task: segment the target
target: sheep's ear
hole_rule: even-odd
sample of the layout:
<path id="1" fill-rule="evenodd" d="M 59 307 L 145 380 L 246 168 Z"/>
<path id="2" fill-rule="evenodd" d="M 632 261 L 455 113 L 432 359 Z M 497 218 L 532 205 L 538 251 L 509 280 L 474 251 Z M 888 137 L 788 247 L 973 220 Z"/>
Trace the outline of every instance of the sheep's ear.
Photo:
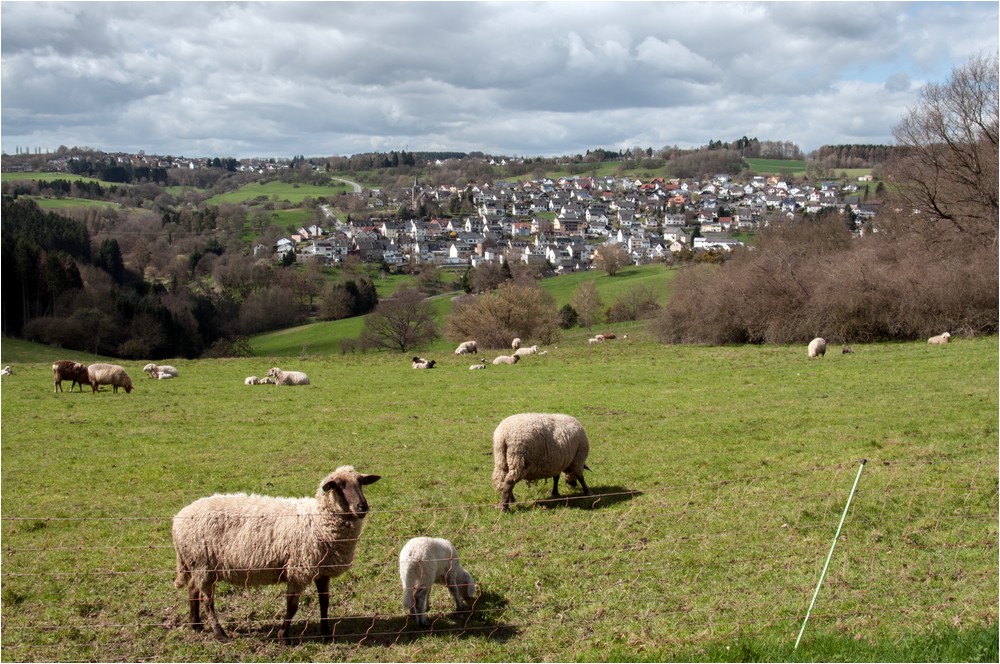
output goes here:
<path id="1" fill-rule="evenodd" d="M 327 482 L 321 487 L 324 492 L 329 492 L 335 488 L 337 484 L 337 480 L 334 479 Z"/>
<path id="2" fill-rule="evenodd" d="M 382 477 L 378 475 L 361 475 L 358 482 L 362 485 L 367 485 L 372 484 L 378 481 Z"/>

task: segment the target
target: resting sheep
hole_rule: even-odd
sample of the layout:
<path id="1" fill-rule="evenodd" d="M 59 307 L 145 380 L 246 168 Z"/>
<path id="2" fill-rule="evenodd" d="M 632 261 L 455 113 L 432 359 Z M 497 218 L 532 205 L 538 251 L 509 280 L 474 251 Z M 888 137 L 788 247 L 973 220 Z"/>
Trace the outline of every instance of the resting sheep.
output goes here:
<path id="1" fill-rule="evenodd" d="M 116 394 L 119 387 L 124 388 L 126 393 L 130 393 L 133 388 L 132 381 L 124 369 L 121 365 L 116 365 L 104 363 L 96 363 L 88 366 L 89 384 L 91 385 L 93 393 L 97 393 L 100 385 L 112 385 Z"/>
<path id="2" fill-rule="evenodd" d="M 412 358 L 412 365 L 411 365 L 413 369 L 433 369 L 437 361 L 433 360 L 427 360 L 427 359 L 416 356 Z"/>
<path id="3" fill-rule="evenodd" d="M 244 383 L 246 385 L 253 385 L 257 384 L 258 378 L 255 376 L 249 376 L 245 378 Z"/>
<path id="4" fill-rule="evenodd" d="M 82 393 L 82 384 L 90 384 L 90 380 L 87 366 L 77 362 L 66 360 L 58 360 L 52 364 L 54 392 L 62 391 L 61 384 L 63 380 L 72 380 L 70 392 L 76 384 Z"/>
<path id="5" fill-rule="evenodd" d="M 475 370 L 484 369 L 488 366 L 486 358 L 481 358 L 480 363 L 471 365 L 469 366 L 469 370 Z"/>
<path id="6" fill-rule="evenodd" d="M 478 351 L 478 346 L 477 342 L 473 340 L 469 340 L 461 343 L 453 353 L 457 355 L 470 354 L 476 354 Z"/>
<path id="7" fill-rule="evenodd" d="M 164 371 L 158 371 L 155 377 L 159 380 L 163 380 L 176 378 L 179 375 L 175 373 L 171 373 Z"/>
<path id="8" fill-rule="evenodd" d="M 595 344 L 602 343 L 603 339 L 602 335 L 597 337 L 593 337 L 588 339 L 588 343 L 591 344 Z"/>
<path id="9" fill-rule="evenodd" d="M 153 363 L 149 363 L 144 366 L 143 371 L 152 378 L 162 379 L 161 374 L 167 374 L 172 377 L 176 377 L 179 375 L 178 371 L 175 367 L 167 365 L 157 365 Z"/>
<path id="10" fill-rule="evenodd" d="M 178 512 L 173 519 L 172 534 L 176 557 L 175 587 L 188 589 L 191 626 L 198 632 L 204 628 L 200 615 L 200 605 L 204 602 L 206 613 L 216 639 L 224 642 L 230 640 L 219 622 L 214 603 L 216 584 L 223 581 L 244 586 L 286 583 L 286 613 L 278 636 L 288 644 L 290 623 L 297 610 L 300 595 L 310 583 L 315 582 L 319 598 L 321 635 L 328 641 L 332 635 L 328 612 L 330 579 L 346 572 L 352 565 L 368 507 L 362 488 L 379 480 L 379 476 L 358 473 L 352 466 L 341 466 L 321 481 L 314 498 L 284 498 L 242 494 L 219 494 L 199 499 Z"/>
<path id="11" fill-rule="evenodd" d="M 310 381 L 308 377 L 305 373 L 297 371 L 284 371 L 279 368 L 275 367 L 269 370 L 267 376 L 274 379 L 276 385 L 310 385 Z"/>
<path id="12" fill-rule="evenodd" d="M 929 338 L 928 343 L 932 345 L 942 345 L 950 343 L 950 336 L 951 336 L 949 332 L 945 332 L 945 333 L 935 336 Z"/>
<path id="13" fill-rule="evenodd" d="M 534 346 L 518 348 L 514 353 L 515 356 L 521 356 L 535 354 L 539 353 L 537 345 L 532 345 Z"/>
<path id="14" fill-rule="evenodd" d="M 589 452 L 589 442 L 583 427 L 576 418 L 565 414 L 523 413 L 507 417 L 496 428 L 493 439 L 494 468 L 492 478 L 495 489 L 501 493 L 500 509 L 505 512 L 514 501 L 513 488 L 517 481 L 534 481 L 551 477 L 553 481 L 551 497 L 559 497 L 558 482 L 560 473 L 565 474 L 568 483 L 574 487 L 579 480 L 585 495 L 593 495 L 584 479 L 583 471 L 588 468 L 585 463 Z"/>
<path id="15" fill-rule="evenodd" d="M 7 365 L 1 370 L 0 371 L 0 375 L 4 375 L 5 376 L 9 375 L 13 375 L 13 371 L 11 367 L 12 366 Z"/>
<path id="16" fill-rule="evenodd" d="M 495 365 L 506 364 L 511 365 L 515 364 L 520 360 L 520 356 L 516 355 L 510 356 L 502 355 L 495 358 L 492 363 Z"/>
<path id="17" fill-rule="evenodd" d="M 435 583 L 446 586 L 454 599 L 457 611 L 468 611 L 475 596 L 475 583 L 472 575 L 462 568 L 455 548 L 448 540 L 441 538 L 417 537 L 409 540 L 399 553 L 399 570 L 403 591 L 403 607 L 407 613 L 414 616 L 418 625 L 425 627 L 430 625 L 427 615 L 429 606 L 429 595 Z"/>
<path id="18" fill-rule="evenodd" d="M 825 355 L 827 343 L 823 338 L 817 337 L 812 340 L 808 345 L 807 353 L 809 358 L 821 357 Z"/>
<path id="19" fill-rule="evenodd" d="M 515 350 L 516 350 L 520 347 L 521 343 L 521 339 L 516 337 L 512 340 L 511 348 Z"/>

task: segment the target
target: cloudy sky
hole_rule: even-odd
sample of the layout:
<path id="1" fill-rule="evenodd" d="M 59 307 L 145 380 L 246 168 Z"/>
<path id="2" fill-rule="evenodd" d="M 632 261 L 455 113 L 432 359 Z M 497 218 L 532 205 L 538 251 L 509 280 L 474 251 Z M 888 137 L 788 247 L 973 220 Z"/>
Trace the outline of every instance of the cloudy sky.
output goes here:
<path id="1" fill-rule="evenodd" d="M 927 82 L 941 82 L 970 56 L 999 49 L 997 2 L 786 2 L 764 3 L 694 2 L 261 2 L 4 2 L 0 3 L 2 65 L 0 145 L 5 152 L 78 146 L 179 156 L 272 157 L 347 155 L 366 151 L 447 150 L 530 156 L 578 154 L 594 148 L 693 146 L 744 136 L 797 143 L 806 152 L 826 143 L 891 143 L 891 131 Z"/>

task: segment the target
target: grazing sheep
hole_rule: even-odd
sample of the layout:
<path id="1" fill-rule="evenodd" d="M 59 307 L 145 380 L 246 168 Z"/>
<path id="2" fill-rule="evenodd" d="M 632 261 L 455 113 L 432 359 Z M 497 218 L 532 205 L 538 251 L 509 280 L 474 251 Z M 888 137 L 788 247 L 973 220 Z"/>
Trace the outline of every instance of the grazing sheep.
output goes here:
<path id="1" fill-rule="evenodd" d="M 584 479 L 583 471 L 588 468 L 585 464 L 589 449 L 589 442 L 583 427 L 576 418 L 565 414 L 523 413 L 507 417 L 496 428 L 493 439 L 494 468 L 492 478 L 495 489 L 501 493 L 500 509 L 505 512 L 514 501 L 513 488 L 517 481 L 533 481 L 553 477 L 551 497 L 559 497 L 558 482 L 560 473 L 565 474 L 568 484 L 575 487 L 578 480 L 586 495 L 593 495 Z"/>
<path id="2" fill-rule="evenodd" d="M 462 342 L 454 352 L 454 354 L 458 355 L 469 354 L 476 354 L 478 351 L 478 346 L 477 342 L 473 340 Z"/>
<path id="3" fill-rule="evenodd" d="M 297 610 L 300 595 L 311 582 L 315 582 L 319 598 L 321 635 L 328 641 L 332 635 L 328 612 L 330 579 L 346 572 L 352 565 L 368 507 L 362 488 L 379 480 L 379 476 L 358 473 L 352 466 L 341 466 L 321 481 L 314 498 L 285 498 L 243 494 L 219 494 L 199 499 L 179 511 L 173 519 L 172 534 L 176 557 L 175 588 L 188 588 L 190 620 L 193 630 L 202 631 L 200 605 L 204 602 L 206 613 L 216 639 L 224 642 L 230 640 L 219 622 L 214 603 L 217 582 L 224 581 L 243 586 L 286 583 L 286 613 L 278 636 L 288 644 L 290 623 Z"/>
<path id="4" fill-rule="evenodd" d="M 484 369 L 488 366 L 486 358 L 481 358 L 480 363 L 471 365 L 469 367 L 470 370 Z"/>
<path id="5" fill-rule="evenodd" d="M 518 348 L 514 353 L 515 356 L 521 356 L 535 354 L 539 353 L 537 345 L 532 345 L 534 346 Z"/>
<path id="6" fill-rule="evenodd" d="M 409 540 L 399 553 L 399 571 L 403 589 L 403 610 L 414 616 L 418 625 L 425 627 L 430 624 L 427 614 L 429 606 L 429 595 L 435 583 L 446 586 L 454 599 L 457 611 L 468 611 L 475 596 L 475 583 L 472 575 L 462 568 L 455 548 L 448 540 L 441 538 L 417 537 Z"/>
<path id="7" fill-rule="evenodd" d="M 58 360 L 52 364 L 54 392 L 62 391 L 61 384 L 63 380 L 71 380 L 71 392 L 73 387 L 78 385 L 81 392 L 83 384 L 90 384 L 90 380 L 87 366 L 77 362 L 66 360 Z"/>
<path id="8" fill-rule="evenodd" d="M 175 367 L 167 365 L 157 365 L 153 363 L 148 363 L 143 367 L 143 371 L 152 378 L 160 379 L 160 374 L 165 373 L 175 377 L 179 375 L 178 371 Z"/>
<path id="9" fill-rule="evenodd" d="M 821 357 L 825 355 L 827 343 L 823 338 L 817 337 L 808 344 L 808 357 L 810 358 Z"/>
<path id="10" fill-rule="evenodd" d="M 515 364 L 520 360 L 520 356 L 516 355 L 510 356 L 502 355 L 495 358 L 492 363 L 495 365 L 506 364 L 511 365 Z"/>
<path id="11" fill-rule="evenodd" d="M 849 354 L 854 353 L 854 352 L 853 348 L 849 345 L 845 344 L 842 349 L 842 354 Z"/>
<path id="12" fill-rule="evenodd" d="M 267 376 L 274 379 L 276 385 L 310 385 L 310 381 L 308 377 L 305 373 L 297 371 L 284 371 L 279 368 L 275 367 L 269 370 Z"/>
<path id="13" fill-rule="evenodd" d="M 521 343 L 521 339 L 515 337 L 512 341 L 511 345 L 512 349 L 516 350 L 520 347 Z"/>
<path id="14" fill-rule="evenodd" d="M 942 345 L 950 343 L 950 335 L 949 331 L 942 334 L 928 338 L 928 343 L 932 345 Z"/>
<path id="15" fill-rule="evenodd" d="M 6 366 L 1 370 L 0 371 L 0 375 L 13 375 L 13 371 L 10 365 Z"/>
<path id="16" fill-rule="evenodd" d="M 244 383 L 246 385 L 253 385 L 257 384 L 258 378 L 255 376 L 249 376 L 245 378 Z"/>
<path id="17" fill-rule="evenodd" d="M 112 385 L 116 394 L 119 387 L 124 388 L 126 393 L 130 393 L 133 388 L 132 381 L 124 369 L 121 365 L 116 365 L 104 363 L 96 363 L 88 366 L 89 384 L 91 385 L 93 393 L 99 392 L 99 385 Z"/>
<path id="18" fill-rule="evenodd" d="M 427 360 L 427 359 L 416 356 L 412 358 L 412 365 L 411 365 L 413 369 L 433 369 L 437 361 L 433 360 Z"/>

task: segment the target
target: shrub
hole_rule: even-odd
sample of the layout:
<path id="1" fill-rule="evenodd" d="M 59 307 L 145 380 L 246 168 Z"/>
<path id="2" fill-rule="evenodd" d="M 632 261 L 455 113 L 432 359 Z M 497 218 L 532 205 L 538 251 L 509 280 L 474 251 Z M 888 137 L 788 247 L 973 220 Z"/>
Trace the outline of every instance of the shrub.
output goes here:
<path id="1" fill-rule="evenodd" d="M 557 337 L 559 326 L 559 316 L 552 297 L 536 284 L 519 284 L 505 281 L 495 291 L 477 296 L 466 296 L 456 301 L 447 322 L 446 335 L 449 340 L 456 341 L 475 338 L 481 348 L 508 348 L 512 338 L 532 339 L 546 344 L 552 342 Z"/>

